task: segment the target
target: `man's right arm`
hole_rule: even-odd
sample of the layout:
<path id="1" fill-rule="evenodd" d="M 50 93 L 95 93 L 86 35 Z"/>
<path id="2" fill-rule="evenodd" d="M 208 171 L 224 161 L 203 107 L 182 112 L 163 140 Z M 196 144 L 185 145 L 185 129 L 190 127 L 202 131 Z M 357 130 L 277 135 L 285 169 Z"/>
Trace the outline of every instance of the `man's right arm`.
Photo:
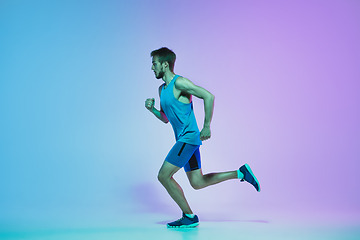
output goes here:
<path id="1" fill-rule="evenodd" d="M 169 121 L 165 114 L 162 110 L 161 108 L 160 111 L 158 110 L 154 107 L 153 106 L 152 110 L 149 109 L 158 119 L 165 123 L 168 123 Z"/>
<path id="2" fill-rule="evenodd" d="M 145 107 L 151 112 L 160 120 L 165 123 L 168 123 L 169 121 L 164 112 L 162 109 L 161 104 L 160 105 L 160 111 L 158 110 L 154 107 L 155 103 L 155 99 L 153 98 L 148 98 L 145 103 Z M 159 96 L 161 95 L 161 91 L 162 87 L 161 85 L 159 88 Z"/>

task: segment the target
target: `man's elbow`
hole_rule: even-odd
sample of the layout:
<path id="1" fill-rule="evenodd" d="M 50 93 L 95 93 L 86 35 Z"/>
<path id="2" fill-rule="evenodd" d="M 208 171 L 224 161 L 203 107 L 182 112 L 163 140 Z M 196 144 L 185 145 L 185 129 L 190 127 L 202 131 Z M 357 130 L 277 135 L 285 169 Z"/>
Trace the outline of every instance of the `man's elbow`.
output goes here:
<path id="1" fill-rule="evenodd" d="M 214 102 L 215 98 L 215 96 L 213 94 L 209 93 L 208 98 L 211 102 Z"/>

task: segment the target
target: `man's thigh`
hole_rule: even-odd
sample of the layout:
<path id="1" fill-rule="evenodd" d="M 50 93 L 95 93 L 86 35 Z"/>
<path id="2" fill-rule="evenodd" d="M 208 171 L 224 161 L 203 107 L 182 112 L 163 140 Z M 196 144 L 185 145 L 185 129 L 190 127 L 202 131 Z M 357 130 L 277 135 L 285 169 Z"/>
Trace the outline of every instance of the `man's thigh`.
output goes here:
<path id="1" fill-rule="evenodd" d="M 175 144 L 168 154 L 165 160 L 166 161 L 180 168 L 184 167 L 189 161 L 196 151 L 198 151 L 199 147 L 198 145 L 193 145 L 181 142 L 176 142 Z"/>
<path id="2" fill-rule="evenodd" d="M 173 176 L 180 168 L 166 161 L 165 160 L 161 167 L 159 171 L 159 177 L 165 178 L 169 178 Z"/>

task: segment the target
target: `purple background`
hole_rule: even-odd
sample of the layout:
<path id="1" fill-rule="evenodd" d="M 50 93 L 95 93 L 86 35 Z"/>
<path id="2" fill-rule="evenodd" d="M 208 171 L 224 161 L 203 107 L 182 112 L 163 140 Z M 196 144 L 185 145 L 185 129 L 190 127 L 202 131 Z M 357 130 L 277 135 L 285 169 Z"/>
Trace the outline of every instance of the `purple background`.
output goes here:
<path id="1" fill-rule="evenodd" d="M 262 192 L 257 194 L 250 186 L 231 181 L 198 191 L 192 190 L 182 169 L 175 177 L 182 186 L 194 211 L 209 219 L 232 219 L 241 217 L 268 219 L 274 216 L 289 217 L 360 218 L 360 190 L 359 186 L 360 150 L 360 2 L 355 0 L 308 1 L 58 1 L 4 1 L 0 2 L 0 222 L 4 224 L 18 224 L 33 219 L 82 218 L 139 213 L 160 213 L 178 215 L 179 211 L 156 178 L 159 167 L 174 142 L 171 126 L 162 124 L 144 108 L 145 98 L 154 97 L 159 107 L 157 88 L 163 81 L 155 79 L 151 70 L 150 52 L 165 45 L 177 53 L 175 71 L 210 91 L 217 97 L 212 125 L 212 138 L 201 146 L 203 172 L 235 170 L 245 162 L 250 164 L 261 182 Z M 203 122 L 203 106 L 200 100 L 194 98 L 195 111 L 200 128 Z"/>

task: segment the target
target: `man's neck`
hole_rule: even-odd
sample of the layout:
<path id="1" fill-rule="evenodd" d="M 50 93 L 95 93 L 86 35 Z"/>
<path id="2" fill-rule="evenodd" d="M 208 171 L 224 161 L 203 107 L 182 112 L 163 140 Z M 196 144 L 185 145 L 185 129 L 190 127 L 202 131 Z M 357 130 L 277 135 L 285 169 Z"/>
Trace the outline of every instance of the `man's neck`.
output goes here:
<path id="1" fill-rule="evenodd" d="M 166 86 L 171 82 L 175 75 L 173 72 L 169 71 L 167 72 L 165 72 L 163 78 L 162 78 L 166 85 Z"/>

